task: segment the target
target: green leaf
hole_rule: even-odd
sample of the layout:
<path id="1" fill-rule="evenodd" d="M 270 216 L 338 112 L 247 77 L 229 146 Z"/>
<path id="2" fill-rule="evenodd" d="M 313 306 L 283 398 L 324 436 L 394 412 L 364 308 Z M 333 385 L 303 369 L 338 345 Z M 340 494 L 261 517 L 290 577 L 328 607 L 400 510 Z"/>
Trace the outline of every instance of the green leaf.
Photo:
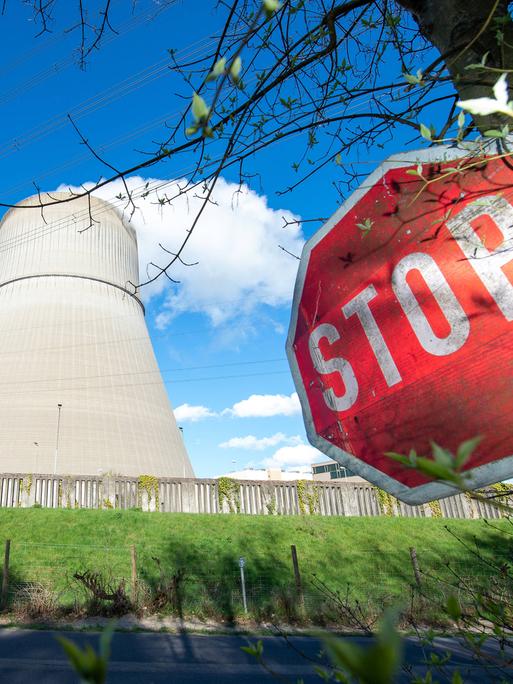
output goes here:
<path id="1" fill-rule="evenodd" d="M 233 62 L 230 68 L 230 78 L 231 76 L 233 82 L 236 83 L 239 81 L 239 77 L 241 69 L 242 63 L 240 56 L 237 56 Z"/>
<path id="2" fill-rule="evenodd" d="M 460 605 L 457 599 L 454 595 L 450 595 L 447 600 L 447 607 L 446 605 L 447 612 L 452 619 L 456 621 L 460 619 L 462 613 Z"/>
<path id="3" fill-rule="evenodd" d="M 452 466 L 447 466 L 442 463 L 436 461 L 429 458 L 418 456 L 413 450 L 408 457 L 394 452 L 385 452 L 385 455 L 393 460 L 409 467 L 414 468 L 420 472 L 432 478 L 460 484 L 461 476 L 454 472 Z"/>
<path id="4" fill-rule="evenodd" d="M 210 108 L 206 104 L 203 98 L 196 93 L 193 94 L 192 105 L 192 113 L 195 121 L 199 123 L 203 122 L 207 119 L 210 112 Z"/>
<path id="5" fill-rule="evenodd" d="M 192 136 L 196 134 L 198 130 L 198 127 L 196 126 L 190 126 L 185 130 L 185 134 L 188 136 Z"/>
<path id="6" fill-rule="evenodd" d="M 335 157 L 335 163 L 340 166 L 342 162 L 342 158 L 340 153 L 336 153 L 338 154 Z"/>
<path id="7" fill-rule="evenodd" d="M 329 682 L 331 678 L 330 673 L 326 669 L 319 666 L 314 666 L 313 668 L 318 677 L 322 679 L 327 682 Z"/>
<path id="8" fill-rule="evenodd" d="M 342 684 L 352 684 L 352 683 L 347 676 L 343 673 L 339 671 L 336 671 L 333 675 L 334 679 L 336 682 L 340 682 Z"/>
<path id="9" fill-rule="evenodd" d="M 404 172 L 408 175 L 413 175 L 418 177 L 419 175 L 418 171 L 415 169 L 409 169 Z"/>
<path id="10" fill-rule="evenodd" d="M 421 123 L 419 128 L 421 136 L 427 140 L 430 141 L 432 140 L 432 134 L 430 128 L 428 128 L 425 124 Z"/>
<path id="11" fill-rule="evenodd" d="M 500 131 L 496 129 L 490 129 L 484 132 L 484 137 L 498 138 L 500 138 L 504 137 L 502 131 Z"/>
<path id="12" fill-rule="evenodd" d="M 272 16 L 280 7 L 281 6 L 279 0 L 263 0 L 263 4 L 264 10 L 268 18 L 272 17 Z"/>
<path id="13" fill-rule="evenodd" d="M 451 469 L 425 457 L 418 457 L 416 465 L 417 469 L 424 474 L 435 479 L 439 479 L 454 482 L 457 478 Z"/>
<path id="14" fill-rule="evenodd" d="M 291 109 L 293 105 L 297 102 L 297 98 L 291 98 L 290 96 L 287 98 L 280 97 L 279 100 L 282 105 L 289 110 Z"/>
<path id="15" fill-rule="evenodd" d="M 209 81 L 215 80 L 224 72 L 226 65 L 226 58 L 220 58 L 216 63 L 206 80 Z"/>
<path id="16" fill-rule="evenodd" d="M 465 115 L 464 111 L 461 111 L 458 116 L 457 120 L 458 126 L 460 129 L 464 127 L 465 123 Z"/>
<path id="17" fill-rule="evenodd" d="M 410 451 L 408 455 L 409 462 L 411 463 L 413 467 L 415 467 L 417 463 L 417 454 L 415 450 L 414 449 L 410 449 Z"/>
<path id="18" fill-rule="evenodd" d="M 394 452 L 385 452 L 385 454 L 384 455 L 395 461 L 400 463 L 406 465 L 410 466 L 411 464 L 409 459 L 407 456 Z"/>
<path id="19" fill-rule="evenodd" d="M 354 676 L 361 676 L 361 672 L 363 664 L 364 652 L 363 648 L 357 645 L 341 639 L 330 638 L 325 641 L 328 653 L 332 662 L 336 667 L 344 669 Z"/>
<path id="20" fill-rule="evenodd" d="M 461 468 L 468 460 L 479 444 L 483 440 L 483 436 L 478 436 L 461 443 L 458 447 L 455 458 L 455 464 L 456 468 Z"/>
<path id="21" fill-rule="evenodd" d="M 263 656 L 263 644 L 261 640 L 258 640 L 255 644 L 245 647 L 241 647 L 241 650 L 259 659 Z"/>
<path id="22" fill-rule="evenodd" d="M 107 661 L 110 656 L 110 649 L 112 638 L 114 633 L 115 625 L 115 621 L 111 621 L 103 631 L 100 637 L 100 645 L 99 652 L 101 657 Z"/>
<path id="23" fill-rule="evenodd" d="M 454 460 L 451 453 L 447 450 L 441 447 L 435 442 L 431 442 L 432 452 L 435 462 L 447 468 L 452 469 L 454 464 Z"/>
<path id="24" fill-rule="evenodd" d="M 397 613 L 394 611 L 386 610 L 375 642 L 366 648 L 351 643 L 342 639 L 329 638 L 325 641 L 329 655 L 334 665 L 348 672 L 352 677 L 365 684 L 392 684 L 396 673 L 402 661 L 402 640 L 396 631 Z"/>
<path id="25" fill-rule="evenodd" d="M 290 5 L 289 7 L 289 11 L 292 15 L 293 14 L 297 13 L 300 9 L 302 9 L 304 5 L 306 0 L 299 0 L 299 2 L 295 5 Z"/>
<path id="26" fill-rule="evenodd" d="M 464 684 L 464 682 L 458 670 L 456 670 L 453 674 L 452 680 L 451 684 Z"/>
<path id="27" fill-rule="evenodd" d="M 412 74 L 407 73 L 403 73 L 403 76 L 407 83 L 412 84 L 410 85 L 415 85 L 419 84 L 419 78 L 416 76 Z"/>
<path id="28" fill-rule="evenodd" d="M 356 224 L 356 225 L 362 232 L 362 237 L 365 237 L 371 230 L 373 226 L 374 222 L 373 220 L 369 218 L 365 218 L 362 222 Z"/>
<path id="29" fill-rule="evenodd" d="M 56 638 L 62 647 L 69 660 L 77 673 L 81 674 L 85 673 L 86 662 L 84 656 L 85 655 L 79 647 L 67 638 L 58 636 Z"/>
<path id="30" fill-rule="evenodd" d="M 80 677 L 81 682 L 89 684 L 102 684 L 106 681 L 107 667 L 107 658 L 97 655 L 90 644 L 86 644 L 83 650 L 72 642 L 64 637 L 56 637 L 63 648 L 72 666 Z"/>

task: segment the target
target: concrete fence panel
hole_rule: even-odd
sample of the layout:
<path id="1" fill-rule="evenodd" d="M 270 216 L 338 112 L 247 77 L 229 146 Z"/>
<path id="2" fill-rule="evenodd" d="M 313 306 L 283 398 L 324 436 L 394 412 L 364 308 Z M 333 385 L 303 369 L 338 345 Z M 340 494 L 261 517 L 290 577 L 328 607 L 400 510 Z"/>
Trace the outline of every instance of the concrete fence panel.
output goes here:
<path id="1" fill-rule="evenodd" d="M 330 481 L 324 482 L 245 481 L 204 479 L 174 479 L 145 476 L 138 478 L 109 475 L 102 477 L 84 477 L 22 474 L 0 474 L 0 506 L 8 508 L 41 506 L 46 508 L 141 509 L 145 511 L 216 514 L 356 516 L 379 516 L 465 518 L 500 518 L 504 513 L 491 503 L 498 493 L 492 489 L 483 492 L 491 501 L 476 500 L 467 494 L 460 494 L 419 506 L 410 506 L 399 501 L 369 484 Z M 511 496 L 504 496 L 499 500 L 511 505 L 513 501 L 513 488 Z"/>

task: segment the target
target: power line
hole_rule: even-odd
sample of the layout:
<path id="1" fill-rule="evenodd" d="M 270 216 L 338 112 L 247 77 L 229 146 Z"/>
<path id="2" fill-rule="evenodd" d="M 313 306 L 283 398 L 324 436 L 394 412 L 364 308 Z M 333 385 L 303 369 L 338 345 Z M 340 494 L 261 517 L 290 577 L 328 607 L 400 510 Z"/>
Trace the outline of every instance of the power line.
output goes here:
<path id="1" fill-rule="evenodd" d="M 108 88 L 88 98 L 72 108 L 54 116 L 25 133 L 12 138 L 0 145 L 0 159 L 5 157 L 23 147 L 47 136 L 68 125 L 70 115 L 75 121 L 104 107 L 149 83 L 161 77 L 169 71 L 169 58 L 164 58 Z M 178 53 L 182 58 L 191 57 L 203 52 L 216 43 L 212 37 L 205 37 L 191 44 Z M 0 96 L 0 105 L 4 103 Z"/>
<path id="2" fill-rule="evenodd" d="M 0 330 L 0 336 L 6 333 L 10 333 L 24 331 L 30 331 L 47 328 L 62 327 L 63 323 L 59 321 L 57 322 L 49 322 L 39 325 L 32 325 L 21 327 L 16 327 L 12 328 L 2 327 Z M 133 312 L 128 312 L 114 315 L 80 319 L 80 324 L 102 321 L 109 321 L 115 319 L 130 317 L 134 316 Z M 205 332 L 205 328 L 198 328 L 198 329 L 185 332 L 174 332 L 173 335 L 183 335 L 196 334 Z"/>
<path id="3" fill-rule="evenodd" d="M 149 131 L 179 116 L 179 112 L 174 111 L 167 113 L 149 121 L 117 138 L 109 140 L 109 142 L 103 144 L 99 144 L 95 149 L 102 155 L 107 151 L 127 142 L 141 134 Z M 38 181 L 57 173 L 77 166 L 83 161 L 89 160 L 92 157 L 88 151 L 82 154 L 67 160 L 59 165 L 46 170 L 36 176 Z M 32 192 L 33 190 L 33 179 L 27 179 L 15 185 L 7 188 L 3 188 L 0 196 L 6 196 L 21 190 L 29 184 L 32 184 Z"/>
<path id="4" fill-rule="evenodd" d="M 372 98 L 367 98 L 367 100 L 356 102 L 351 105 L 345 109 L 357 109 L 372 101 Z M 113 147 L 118 143 L 112 142 L 106 146 L 97 148 L 100 150 L 104 149 L 108 149 Z M 69 168 L 70 165 L 73 165 L 73 161 L 67 162 L 56 169 L 57 171 L 60 168 Z M 39 176 L 39 178 L 45 177 L 52 172 L 45 172 L 44 174 Z M 126 139 L 129 139 L 135 135 L 132 133 L 127 134 Z M 182 112 L 178 111 L 169 116 L 177 116 Z M 211 166 L 214 164 L 219 162 L 212 162 L 207 166 Z M 186 167 L 186 172 L 190 170 L 191 166 Z M 189 45 L 189 48 L 184 48 L 184 51 L 193 47 Z M 82 155 L 81 159 L 83 158 L 87 158 L 87 155 Z M 162 120 L 157 120 L 156 125 L 157 123 Z M 355 162 L 358 163 L 365 163 L 363 162 Z M 298 135 L 302 135 L 299 132 Z M 291 137 L 296 137 L 294 136 L 288 136 Z"/>
<path id="5" fill-rule="evenodd" d="M 4 91 L 0 99 L 0 104 L 5 104 L 19 95 L 24 93 L 60 72 L 75 62 L 75 58 L 73 53 L 32 76 L 9 91 Z M 124 23 L 117 27 L 116 32 L 111 32 L 101 38 L 100 45 L 103 47 L 122 35 L 129 32 L 144 22 L 150 22 L 168 9 L 178 1 L 176 0 L 165 0 L 156 10 L 154 5 L 144 12 L 140 14 L 133 16 Z M 66 36 L 66 31 L 52 39 L 42 44 L 25 53 L 14 62 L 14 67 L 24 63 L 30 59 L 33 54 L 36 54 L 49 45 L 58 42 Z M 7 64 L 0 72 L 1 73 L 6 73 L 13 70 Z"/>
<path id="6" fill-rule="evenodd" d="M 280 358 L 235 362 L 197 366 L 187 366 L 180 368 L 157 369 L 153 370 L 138 371 L 119 373 L 100 374 L 92 375 L 70 376 L 22 380 L 15 380 L 10 383 L 2 382 L 2 387 L 11 384 L 17 385 L 24 384 L 30 384 L 46 382 L 62 382 L 80 380 L 102 379 L 107 378 L 129 377 L 136 376 L 183 372 L 194 370 L 200 370 L 257 365 L 271 363 L 282 363 L 288 360 L 284 357 Z M 174 380 L 168 382 L 179 382 Z"/>
<path id="7" fill-rule="evenodd" d="M 134 342 L 148 339 L 148 334 L 135 337 L 124 337 L 121 339 L 113 339 L 100 341 L 96 340 L 89 342 L 84 342 L 66 345 L 32 348 L 24 350 L 19 348 L 15 350 L 7 352 L 0 352 L 0 357 L 10 355 L 33 354 L 37 352 L 48 351 L 60 351 L 64 349 L 68 349 L 93 346 L 101 346 L 113 344 L 119 344 L 121 341 Z M 199 331 L 173 333 L 173 337 L 184 336 L 204 332 L 204 330 L 197 330 Z"/>
<path id="8" fill-rule="evenodd" d="M 21 235 L 14 236 L 8 240 L 4 241 L 0 247 L 0 253 L 8 249 L 15 244 L 17 245 L 44 237 L 49 234 L 68 226 L 69 217 L 65 217 L 59 221 L 33 228 Z M 145 183 L 131 191 L 131 197 L 137 199 L 149 192 L 156 192 L 176 182 L 176 178 L 171 180 L 157 181 L 149 186 Z M 127 199 L 112 198 L 109 203 L 119 208 L 122 205 L 126 205 Z M 89 209 L 87 208 L 74 214 L 74 219 L 87 218 L 89 215 Z M 354 109 L 362 106 L 365 102 L 356 102 L 348 109 Z M 206 166 L 209 167 L 214 166 L 219 163 L 219 159 L 210 161 Z M 96 211 L 95 215 L 100 214 L 110 209 L 106 206 Z M 191 169 L 191 164 L 183 170 L 180 170 L 177 176 Z M 291 138 L 302 134 L 299 132 L 290 136 Z M 418 161 L 413 159 L 410 163 L 414 164 Z M 283 141 L 276 141 L 275 145 Z M 354 162 L 357 163 L 366 163 L 364 162 Z M 382 160 L 383 163 L 388 160 Z"/>
<path id="9" fill-rule="evenodd" d="M 94 391 L 104 389 L 124 389 L 134 387 L 140 387 L 160 385 L 171 385 L 195 382 L 207 382 L 231 379 L 236 379 L 252 377 L 264 377 L 278 375 L 291 375 L 288 369 L 283 371 L 273 371 L 257 373 L 238 374 L 234 375 L 208 376 L 199 378 L 189 378 L 177 380 L 167 380 L 149 381 L 138 383 L 128 383 L 118 384 L 113 383 L 105 385 L 87 386 L 73 386 L 67 387 L 31 389 L 29 394 L 55 392 L 61 393 L 68 391 Z M 4 392 L 0 392 L 0 396 L 7 396 L 26 395 L 26 390 L 21 392 L 14 391 Z"/>
<path id="10" fill-rule="evenodd" d="M 0 253 L 34 240 L 43 238 L 52 233 L 63 229 L 69 226 L 70 217 L 66 216 L 59 220 L 32 228 L 21 235 L 16 235 L 0 243 Z M 139 199 L 144 195 L 161 190 L 166 187 L 177 183 L 178 178 L 161 181 L 157 181 L 153 184 L 144 183 L 130 191 L 131 199 Z M 123 205 L 127 205 L 128 198 L 119 198 L 117 197 L 106 200 L 106 206 L 94 210 L 94 217 L 99 215 L 114 208 L 119 208 Z M 82 219 L 89 219 L 89 208 L 74 213 L 71 218 L 77 222 Z M 404 160 L 405 164 L 411 163 L 412 165 L 418 163 L 417 159 Z M 219 160 L 214 160 L 205 166 L 214 166 Z M 359 185 L 360 189 L 369 188 L 373 186 Z M 385 159 L 380 161 L 384 165 L 389 160 Z M 184 172 L 182 168 L 176 175 L 178 176 Z M 389 163 L 394 164 L 393 160 Z M 354 162 L 357 163 L 366 163 L 364 162 Z"/>

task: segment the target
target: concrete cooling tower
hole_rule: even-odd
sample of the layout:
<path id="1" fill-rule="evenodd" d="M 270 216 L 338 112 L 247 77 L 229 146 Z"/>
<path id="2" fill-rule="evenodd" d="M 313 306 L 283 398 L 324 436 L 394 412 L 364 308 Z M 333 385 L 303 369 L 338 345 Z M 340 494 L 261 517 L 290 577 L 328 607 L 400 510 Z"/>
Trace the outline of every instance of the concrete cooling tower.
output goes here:
<path id="1" fill-rule="evenodd" d="M 83 198 L 41 209 L 36 207 L 40 197 L 31 197 L 7 212 L 0 225 L 0 473 L 55 473 L 63 475 L 94 475 L 110 473 L 129 476 L 148 475 L 175 477 L 193 477 L 193 472 L 158 369 L 145 322 L 143 305 L 128 283 L 139 283 L 136 233 L 106 201 Z M 42 195 L 42 200 L 69 199 L 67 194 Z"/>

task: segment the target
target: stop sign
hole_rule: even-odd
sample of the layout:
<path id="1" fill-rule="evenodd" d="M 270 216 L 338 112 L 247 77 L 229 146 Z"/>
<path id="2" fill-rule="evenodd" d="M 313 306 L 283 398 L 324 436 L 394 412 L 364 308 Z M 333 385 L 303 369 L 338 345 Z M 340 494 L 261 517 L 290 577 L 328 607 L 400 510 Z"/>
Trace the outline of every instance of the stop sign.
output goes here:
<path id="1" fill-rule="evenodd" d="M 420 455 L 430 456 L 432 441 L 454 452 L 461 443 L 478 435 L 484 438 L 466 465 L 472 487 L 480 487 L 513 475 L 513 161 L 491 152 L 477 157 L 458 149 L 440 148 L 393 157 L 382 164 L 305 245 L 297 278 L 287 350 L 310 442 L 330 457 L 407 503 L 417 504 L 452 494 L 454 490 L 390 459 L 384 452 L 394 451 L 407 455 L 412 448 Z"/>

